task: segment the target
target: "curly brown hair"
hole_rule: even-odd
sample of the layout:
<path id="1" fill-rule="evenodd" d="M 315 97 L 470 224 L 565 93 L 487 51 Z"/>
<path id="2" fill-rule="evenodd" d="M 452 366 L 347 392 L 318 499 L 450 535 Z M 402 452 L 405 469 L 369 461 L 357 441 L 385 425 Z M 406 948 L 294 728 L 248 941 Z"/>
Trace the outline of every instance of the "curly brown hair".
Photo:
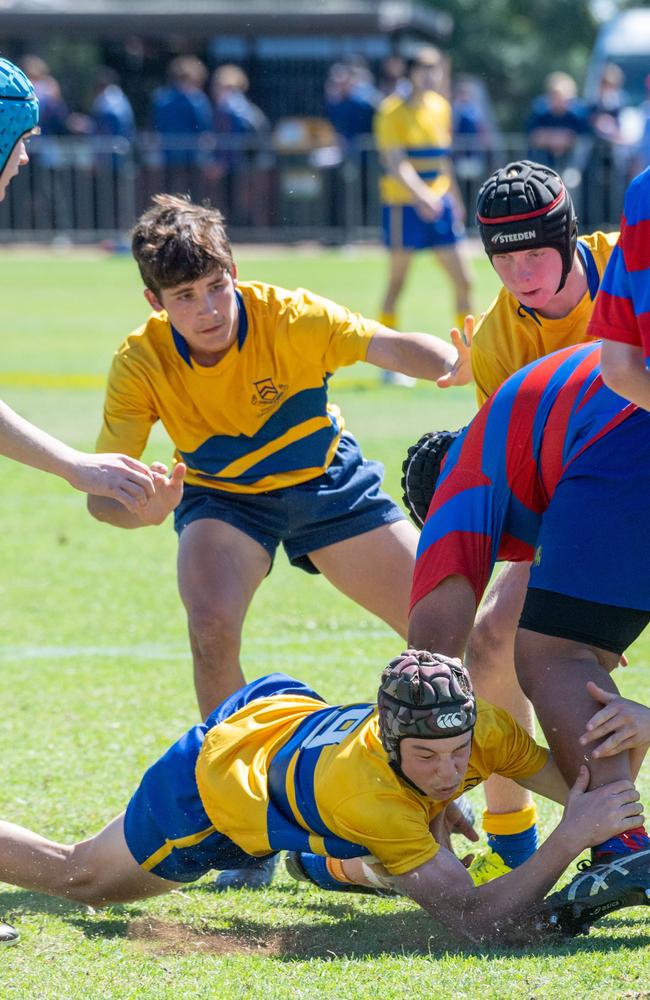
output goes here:
<path id="1" fill-rule="evenodd" d="M 137 263 L 145 286 L 159 297 L 161 290 L 199 279 L 215 269 L 230 273 L 234 266 L 231 246 L 226 232 L 224 216 L 218 210 L 208 205 L 196 205 L 188 198 L 180 195 L 158 194 L 152 198 L 153 204 L 139 219 L 132 232 L 132 254 Z"/>

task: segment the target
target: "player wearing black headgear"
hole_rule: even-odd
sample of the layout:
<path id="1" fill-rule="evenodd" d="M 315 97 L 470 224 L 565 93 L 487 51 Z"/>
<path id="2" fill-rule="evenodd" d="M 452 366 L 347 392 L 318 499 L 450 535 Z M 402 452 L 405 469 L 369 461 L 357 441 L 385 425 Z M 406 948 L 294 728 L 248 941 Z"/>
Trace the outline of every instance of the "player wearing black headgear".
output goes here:
<path id="1" fill-rule="evenodd" d="M 526 160 L 509 163 L 489 176 L 479 191 L 476 216 L 484 247 L 503 286 L 477 325 L 471 344 L 471 369 L 479 405 L 483 404 L 510 375 L 544 355 L 589 340 L 587 329 L 601 278 L 617 239 L 617 234 L 595 233 L 577 238 L 575 213 L 562 178 L 546 166 Z M 478 695 L 503 706 L 532 734 L 533 714 L 516 681 L 513 659 L 513 636 L 523 601 L 529 570 L 528 563 L 505 565 L 481 608 L 466 651 L 466 660 Z M 493 848 L 512 866 L 531 854 L 537 842 L 534 803 L 523 789 L 503 782 L 486 783 L 487 807 L 483 825 Z M 414 457 L 411 464 L 412 479 L 417 480 L 418 460 Z M 473 329 L 466 322 L 465 333 L 471 335 Z"/>
<path id="2" fill-rule="evenodd" d="M 558 250 L 562 259 L 562 274 L 556 293 L 562 289 L 572 268 L 577 239 L 577 219 L 571 197 L 560 176 L 550 168 L 527 160 L 512 162 L 494 172 L 483 185 L 478 194 L 476 216 L 485 250 L 490 260 L 497 253 L 549 246 Z"/>
<path id="3" fill-rule="evenodd" d="M 512 374 L 523 366 L 552 351 L 588 341 L 587 328 L 598 287 L 618 235 L 598 232 L 578 238 L 576 216 L 571 197 L 560 176 L 547 166 L 526 159 L 507 164 L 490 175 L 478 192 L 476 217 L 484 248 L 504 286 L 477 325 L 472 341 L 471 364 L 479 406 Z"/>

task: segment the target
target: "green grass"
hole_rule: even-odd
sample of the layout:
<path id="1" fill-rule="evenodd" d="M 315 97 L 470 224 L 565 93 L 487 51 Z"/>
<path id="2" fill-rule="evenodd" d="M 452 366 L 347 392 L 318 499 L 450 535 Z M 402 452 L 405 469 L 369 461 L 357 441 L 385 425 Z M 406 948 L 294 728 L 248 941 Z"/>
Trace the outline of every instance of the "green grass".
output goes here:
<path id="1" fill-rule="evenodd" d="M 146 766 L 196 718 L 185 622 L 175 584 L 175 537 L 170 525 L 132 533 L 97 524 L 86 515 L 82 497 L 57 480 L 2 460 L 3 565 L 0 580 L 1 816 L 68 843 L 94 832 L 123 808 Z M 495 951 L 480 955 L 451 949 L 424 914 L 408 903 L 329 895 L 302 888 L 282 874 L 269 892 L 214 895 L 209 880 L 163 898 L 99 912 L 0 885 L 0 912 L 22 930 L 20 946 L 0 953 L 0 997 L 51 998 L 305 997 L 341 998 L 402 997 L 648 997 L 650 973 L 648 922 L 634 910 L 607 918 L 590 936 L 560 948 L 535 948 L 524 954 Z M 25 415 L 78 447 L 91 447 L 100 422 L 101 382 L 118 341 L 146 315 L 134 267 L 127 258 L 2 255 L 4 333 L 0 395 Z M 257 595 L 246 624 L 243 657 L 248 678 L 281 668 L 312 682 L 327 698 L 341 701 L 373 697 L 378 670 L 399 645 L 389 630 L 318 579 L 290 570 L 283 555 Z M 332 393 L 367 453 L 386 462 L 388 490 L 398 495 L 400 461 L 407 445 L 426 428 L 459 425 L 474 410 L 471 390 L 443 394 L 423 383 L 411 391 L 382 387 L 373 371 L 359 365 L 333 378 Z M 292 286 L 302 284 L 372 315 L 381 292 L 385 263 L 377 254 L 323 253 L 297 248 L 286 255 L 242 255 L 239 274 Z M 451 312 L 447 286 L 434 266 L 422 259 L 414 271 L 403 313 L 405 325 L 446 335 Z M 618 678 L 625 693 L 650 701 L 647 640 L 639 641 L 631 653 L 632 665 Z M 480 306 L 486 306 L 496 286 L 485 261 L 476 261 Z M 162 433 L 155 433 L 148 455 L 167 461 L 171 450 Z M 540 804 L 544 830 L 558 818 L 558 807 Z M 650 795 L 647 773 L 641 787 Z"/>

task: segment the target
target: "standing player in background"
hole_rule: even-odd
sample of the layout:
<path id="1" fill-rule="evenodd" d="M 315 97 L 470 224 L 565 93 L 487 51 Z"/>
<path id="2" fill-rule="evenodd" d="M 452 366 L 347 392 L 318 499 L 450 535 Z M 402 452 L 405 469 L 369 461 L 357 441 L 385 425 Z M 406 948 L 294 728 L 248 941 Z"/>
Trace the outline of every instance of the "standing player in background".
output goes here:
<path id="1" fill-rule="evenodd" d="M 588 326 L 599 284 L 618 235 L 598 232 L 578 238 L 577 220 L 571 198 L 559 175 L 548 167 L 526 160 L 512 162 L 494 172 L 483 185 L 477 199 L 477 220 L 484 248 L 504 286 L 479 322 L 472 340 L 472 320 L 464 328 L 471 343 L 471 365 L 479 406 L 511 375 L 527 364 L 560 348 L 588 341 Z M 533 709 L 517 683 L 514 662 L 514 637 L 527 586 L 530 567 L 526 561 L 505 565 L 483 602 L 467 646 L 466 661 L 480 696 L 507 709 L 530 734 L 534 733 Z M 490 846 L 509 867 L 516 866 L 533 852 L 537 844 L 536 812 L 529 792 L 497 776 L 486 783 L 487 810 L 483 822 Z"/>
<path id="2" fill-rule="evenodd" d="M 392 94 L 382 102 L 375 117 L 374 128 L 377 145 L 385 171 L 380 183 L 383 239 L 389 254 L 389 279 L 379 321 L 387 327 L 398 328 L 397 305 L 414 252 L 432 249 L 454 286 L 456 323 L 462 330 L 465 316 L 471 312 L 471 275 L 460 244 L 463 234 L 464 209 L 455 179 L 451 160 L 452 122 L 450 104 L 439 92 L 442 67 L 441 54 L 436 48 L 428 47 L 419 50 L 409 66 L 410 93 L 406 96 Z"/>
<path id="3" fill-rule="evenodd" d="M 589 330 L 592 336 L 602 338 L 602 367 L 604 380 L 614 391 L 646 410 L 650 410 L 650 269 L 650 167 L 633 180 L 627 191 L 621 225 L 620 239 L 605 273 Z"/>
<path id="4" fill-rule="evenodd" d="M 152 475 L 145 465 L 126 456 L 86 454 L 71 448 L 19 416 L 4 402 L 0 401 L 0 454 L 21 463 L 59 476 L 81 491 L 109 497 L 133 512 L 153 493 Z M 20 69 L 8 60 L 0 58 L 0 201 L 4 200 L 10 182 L 29 161 L 26 146 L 27 139 L 38 131 L 39 105 L 31 82 Z M 9 925 L 0 923 L 0 944 L 13 944 L 18 940 L 19 934 Z"/>
<path id="5" fill-rule="evenodd" d="M 405 635 L 409 593 L 418 535 L 394 502 L 381 489 L 382 467 L 364 459 L 338 408 L 328 402 L 328 381 L 336 369 L 363 359 L 381 368 L 432 379 L 453 379 L 457 353 L 452 346 L 425 333 L 398 333 L 303 289 L 291 291 L 256 281 L 240 282 L 220 212 L 168 195 L 159 195 L 134 228 L 133 247 L 153 315 L 118 348 L 109 377 L 99 448 L 116 448 L 139 458 L 154 423 L 160 419 L 174 443 L 176 465 L 170 478 L 155 472 L 155 494 L 145 508 L 133 514 L 104 498 L 91 498 L 88 509 L 95 518 L 126 529 L 161 523 L 173 509 L 179 539 L 178 584 L 187 613 L 197 695 L 202 718 L 245 682 L 240 665 L 241 630 L 253 595 L 269 573 L 281 541 L 292 564 L 309 573 L 322 573 L 336 588 Z M 241 884 L 238 876 L 223 875 L 219 887 Z"/>
<path id="6" fill-rule="evenodd" d="M 599 370 L 599 343 L 568 348 L 536 361 L 509 378 L 483 406 L 476 417 L 451 446 L 422 530 L 412 592 L 409 643 L 453 656 L 463 656 L 477 609 L 497 559 L 533 561 L 514 646 L 518 680 L 534 707 L 564 780 L 571 784 L 581 764 L 588 763 L 593 787 L 637 773 L 643 755 L 590 756 L 581 737 L 602 701 L 588 683 L 617 696 L 611 675 L 625 649 L 639 636 L 650 620 L 650 521 L 645 515 L 650 483 L 650 416 L 604 387 Z M 590 872 L 576 877 L 575 891 L 593 898 L 633 871 L 650 875 L 650 839 L 642 827 L 627 836 L 595 845 Z"/>

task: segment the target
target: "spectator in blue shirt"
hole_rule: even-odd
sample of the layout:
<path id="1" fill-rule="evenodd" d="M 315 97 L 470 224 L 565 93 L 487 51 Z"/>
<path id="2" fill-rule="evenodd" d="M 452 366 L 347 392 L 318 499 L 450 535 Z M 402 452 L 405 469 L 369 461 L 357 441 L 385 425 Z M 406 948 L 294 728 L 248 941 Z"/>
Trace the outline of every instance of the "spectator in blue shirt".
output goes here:
<path id="1" fill-rule="evenodd" d="M 242 68 L 233 64 L 224 64 L 214 71 L 211 83 L 211 94 L 214 104 L 213 123 L 217 136 L 245 137 L 268 136 L 270 132 L 270 124 L 264 112 L 247 97 L 249 85 L 248 77 Z M 247 161 L 243 152 L 248 144 L 243 140 L 240 149 L 236 137 L 228 143 L 223 144 L 216 157 L 224 172 L 243 167 Z"/>
<path id="2" fill-rule="evenodd" d="M 162 138 L 161 149 L 166 166 L 190 167 L 205 162 L 205 155 L 201 147 L 201 137 L 213 132 L 212 111 L 209 99 L 203 89 L 207 79 L 207 68 L 196 56 L 179 56 L 172 60 L 168 68 L 169 85 L 156 89 L 152 99 L 152 124 L 154 129 Z"/>
<path id="3" fill-rule="evenodd" d="M 588 108 L 577 96 L 577 87 L 574 79 L 565 72 L 554 72 L 547 77 L 545 83 L 545 93 L 535 100 L 525 126 L 529 145 L 529 158 L 561 171 L 568 165 L 581 165 L 586 158 L 585 153 L 591 133 Z"/>
<path id="4" fill-rule="evenodd" d="M 135 123 L 134 114 L 129 99 L 121 88 L 118 74 L 112 68 L 102 67 L 97 71 L 95 96 L 92 103 L 90 113 L 95 135 L 123 137 L 131 142 L 135 135 Z"/>
<path id="5" fill-rule="evenodd" d="M 359 135 L 371 135 L 374 115 L 379 101 L 379 96 L 360 66 L 352 64 L 336 63 L 330 69 L 325 87 L 325 115 L 332 125 L 344 148 L 353 144 Z"/>
<path id="6" fill-rule="evenodd" d="M 270 210 L 272 203 L 270 170 L 275 160 L 269 145 L 271 126 L 266 114 L 248 98 L 249 81 L 247 74 L 239 65 L 224 64 L 216 68 L 212 76 L 210 91 L 213 103 L 213 127 L 216 134 L 216 155 L 211 174 L 213 182 L 210 198 L 223 205 L 231 223 L 237 225 L 262 227 L 270 224 Z"/>

